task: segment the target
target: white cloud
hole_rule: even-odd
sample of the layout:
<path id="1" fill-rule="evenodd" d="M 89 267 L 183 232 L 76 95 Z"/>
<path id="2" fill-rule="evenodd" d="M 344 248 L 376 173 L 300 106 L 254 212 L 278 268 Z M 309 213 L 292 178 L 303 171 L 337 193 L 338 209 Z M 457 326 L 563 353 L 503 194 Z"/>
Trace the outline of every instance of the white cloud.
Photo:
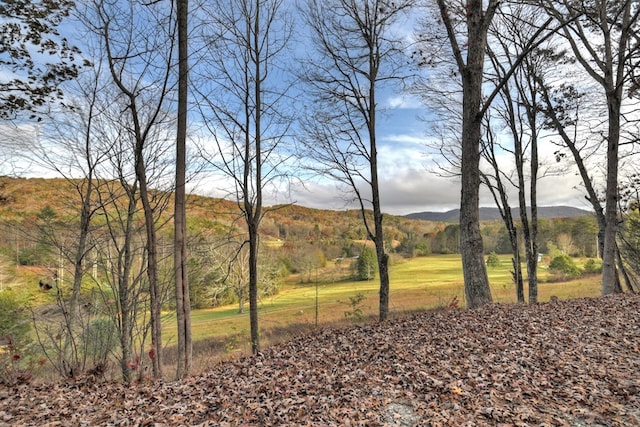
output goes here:
<path id="1" fill-rule="evenodd" d="M 406 168 L 386 169 L 380 172 L 380 193 L 383 212 L 396 215 L 405 215 L 410 213 L 426 211 L 445 211 L 459 208 L 461 191 L 459 179 L 453 178 L 446 178 L 435 175 L 424 168 L 407 166 Z M 350 192 L 332 182 L 313 181 L 291 187 L 289 202 L 313 208 L 338 210 L 358 208 Z M 551 176 L 540 179 L 538 187 L 538 206 L 566 205 L 589 209 L 580 186 L 580 177 L 572 174 L 561 176 Z M 482 188 L 480 206 L 495 207 L 494 201 L 487 189 Z M 517 203 L 517 194 L 515 188 L 510 195 L 510 200 L 514 207 Z M 278 203 L 284 203 L 281 199 Z"/>
<path id="2" fill-rule="evenodd" d="M 383 104 L 384 108 L 395 109 L 419 109 L 424 108 L 420 101 L 417 97 L 406 94 L 399 94 L 399 95 L 388 97 Z"/>

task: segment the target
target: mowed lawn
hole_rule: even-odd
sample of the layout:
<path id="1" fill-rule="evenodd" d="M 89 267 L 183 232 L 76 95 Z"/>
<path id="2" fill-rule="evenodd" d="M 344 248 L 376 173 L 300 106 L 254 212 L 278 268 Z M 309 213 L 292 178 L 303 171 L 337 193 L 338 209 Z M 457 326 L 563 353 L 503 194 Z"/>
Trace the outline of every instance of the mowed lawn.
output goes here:
<path id="1" fill-rule="evenodd" d="M 259 322 L 262 335 L 276 329 L 300 325 L 314 326 L 316 321 L 316 301 L 317 305 L 317 320 L 320 324 L 345 320 L 345 313 L 360 309 L 363 316 L 376 316 L 378 312 L 378 278 L 370 281 L 333 281 L 334 274 L 319 272 L 316 285 L 314 276 L 311 283 L 299 283 L 299 279 L 291 278 L 277 295 L 263 299 L 260 303 Z M 434 255 L 395 262 L 390 266 L 390 310 L 392 314 L 439 307 L 449 305 L 455 297 L 460 308 L 465 305 L 460 255 Z M 249 337 L 249 308 L 247 303 L 244 314 L 239 314 L 237 305 L 219 307 L 214 309 L 194 310 L 192 314 L 193 340 L 239 335 Z M 598 296 L 600 291 L 600 275 L 590 276 L 566 282 L 545 283 L 549 276 L 544 261 L 539 264 L 539 301 L 547 301 L 552 295 L 561 299 Z M 511 276 L 511 262 L 509 256 L 502 256 L 500 265 L 496 267 L 487 267 L 494 301 L 501 303 L 515 303 L 515 290 Z M 175 317 L 169 314 L 165 319 L 164 337 L 169 345 L 176 344 Z M 358 304 L 353 305 L 351 299 L 361 293 L 364 297 Z"/>

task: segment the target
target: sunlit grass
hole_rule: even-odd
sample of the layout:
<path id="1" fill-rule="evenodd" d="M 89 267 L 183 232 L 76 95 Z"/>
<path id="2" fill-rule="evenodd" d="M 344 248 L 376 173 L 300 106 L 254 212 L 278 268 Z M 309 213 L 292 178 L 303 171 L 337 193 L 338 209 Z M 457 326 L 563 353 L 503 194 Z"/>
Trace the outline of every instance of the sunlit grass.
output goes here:
<path id="1" fill-rule="evenodd" d="M 331 281 L 336 278 L 335 271 L 331 278 L 318 274 L 318 283 L 288 283 L 277 295 L 263 299 L 260 303 L 259 312 L 260 329 L 264 332 L 294 324 L 315 325 L 317 303 L 317 320 L 320 324 L 345 320 L 345 312 L 351 311 L 350 298 L 361 292 L 365 297 L 359 305 L 365 316 L 376 316 L 378 311 L 378 281 Z M 390 268 L 390 309 L 392 314 L 445 306 L 457 297 L 459 308 L 464 306 L 464 288 L 460 255 L 434 255 L 408 260 L 395 261 Z M 192 331 L 194 340 L 240 334 L 248 336 L 249 323 L 248 304 L 244 314 L 238 314 L 238 306 L 234 305 L 210 309 L 192 311 Z M 549 274 L 542 262 L 539 267 L 539 301 L 547 301 L 552 295 L 561 299 L 598 296 L 600 291 L 600 276 L 585 277 L 565 282 L 546 283 Z M 516 301 L 515 288 L 512 281 L 510 256 L 500 256 L 500 265 L 487 268 L 494 301 L 500 303 L 512 303 Z M 175 344 L 175 319 L 168 315 L 165 324 L 165 338 Z M 529 292 L 525 284 L 525 296 Z"/>

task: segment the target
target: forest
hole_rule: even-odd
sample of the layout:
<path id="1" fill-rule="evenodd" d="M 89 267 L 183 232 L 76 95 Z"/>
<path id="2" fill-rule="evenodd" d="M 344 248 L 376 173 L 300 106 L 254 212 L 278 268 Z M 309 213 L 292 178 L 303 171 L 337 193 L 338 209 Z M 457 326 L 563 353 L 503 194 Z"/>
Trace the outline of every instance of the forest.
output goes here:
<path id="1" fill-rule="evenodd" d="M 11 288 L 12 270 L 21 268 L 46 296 L 50 300 L 27 323 L 8 320 L 2 332 L 4 367 L 22 363 L 21 349 L 36 340 L 47 355 L 46 360 L 63 379 L 103 371 L 108 361 L 115 361 L 125 385 L 134 381 L 144 349 L 152 378 L 165 378 L 163 318 L 175 314 L 177 332 L 175 378 L 188 377 L 194 359 L 190 310 L 233 302 L 248 307 L 251 353 L 260 355 L 259 303 L 267 295 L 275 294 L 286 274 L 308 275 L 328 260 L 357 259 L 353 271 L 379 283 L 378 320 L 383 324 L 390 316 L 390 272 L 395 258 L 459 253 L 464 277 L 464 306 L 474 310 L 493 303 L 487 268 L 487 256 L 509 254 L 517 303 L 538 304 L 538 260 L 542 253 L 599 259 L 589 268 L 601 276 L 601 296 L 638 291 L 640 208 L 637 167 L 639 22 L 640 8 L 636 1 L 360 0 L 251 0 L 151 2 L 132 0 L 78 2 L 26 0 L 0 6 L 0 116 L 2 120 L 3 175 L 0 181 L 2 288 Z M 431 223 L 387 214 L 385 177 L 411 166 L 423 171 L 428 194 L 429 172 L 459 184 L 459 222 Z M 543 219 L 537 214 L 544 195 L 566 191 L 556 183 L 575 181 L 593 215 L 569 219 Z M 421 113 L 420 129 L 389 139 L 395 102 L 416 102 Z M 288 196 L 296 186 L 307 189 L 313 198 L 328 192 L 349 208 L 341 210 L 303 208 Z M 486 197 L 500 210 L 501 221 L 481 223 L 478 209 Z M 7 313 L 21 313 L 22 302 L 3 296 Z M 222 197 L 206 197 L 195 192 L 205 182 Z M 405 147 L 418 134 L 423 136 L 417 146 Z M 108 351 L 87 344 L 104 343 Z M 10 372 L 7 381 L 20 381 Z"/>

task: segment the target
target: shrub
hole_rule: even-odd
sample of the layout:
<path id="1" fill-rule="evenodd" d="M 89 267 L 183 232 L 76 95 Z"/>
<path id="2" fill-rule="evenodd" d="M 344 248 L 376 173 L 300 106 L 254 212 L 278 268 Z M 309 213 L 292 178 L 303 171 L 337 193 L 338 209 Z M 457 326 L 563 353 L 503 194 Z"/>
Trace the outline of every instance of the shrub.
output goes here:
<path id="1" fill-rule="evenodd" d="M 493 252 L 488 255 L 486 262 L 486 266 L 494 268 L 500 266 L 500 260 L 496 253 L 494 252 Z"/>
<path id="2" fill-rule="evenodd" d="M 423 256 L 427 256 L 431 254 L 431 248 L 428 242 L 420 242 L 415 245 L 415 255 L 418 256 L 422 257 Z"/>
<path id="3" fill-rule="evenodd" d="M 0 342 L 2 345 L 0 348 L 0 384 L 8 385 L 10 386 L 29 382 L 32 376 L 31 367 L 24 368 L 23 366 L 27 358 L 23 357 L 28 354 L 30 348 L 31 340 L 29 336 L 31 327 L 28 314 L 24 306 L 12 292 L 8 291 L 0 292 Z"/>
<path id="4" fill-rule="evenodd" d="M 361 305 L 366 296 L 360 292 L 355 295 L 356 296 L 349 297 L 349 304 L 352 309 L 344 312 L 345 318 L 350 319 L 354 322 L 358 322 L 362 320 L 364 313 L 361 307 Z"/>
<path id="5" fill-rule="evenodd" d="M 92 321 L 84 332 L 83 338 L 86 354 L 91 361 L 96 365 L 105 363 L 109 355 L 115 348 L 118 344 L 118 333 L 115 325 L 111 319 L 107 318 L 99 318 Z"/>
<path id="6" fill-rule="evenodd" d="M 567 255 L 563 254 L 557 256 L 552 259 L 548 269 L 553 273 L 565 277 L 576 277 L 580 275 L 581 271 L 575 264 L 572 258 Z"/>
<path id="7" fill-rule="evenodd" d="M 13 292 L 7 290 L 0 293 L 0 339 L 6 338 L 11 340 L 14 346 L 20 349 L 23 346 L 27 345 L 30 341 L 29 336 L 31 328 L 30 320 L 27 311 L 22 303 Z"/>
<path id="8" fill-rule="evenodd" d="M 591 258 L 586 261 L 584 265 L 584 269 L 585 273 L 590 274 L 598 274 L 602 272 L 602 262 Z"/>

